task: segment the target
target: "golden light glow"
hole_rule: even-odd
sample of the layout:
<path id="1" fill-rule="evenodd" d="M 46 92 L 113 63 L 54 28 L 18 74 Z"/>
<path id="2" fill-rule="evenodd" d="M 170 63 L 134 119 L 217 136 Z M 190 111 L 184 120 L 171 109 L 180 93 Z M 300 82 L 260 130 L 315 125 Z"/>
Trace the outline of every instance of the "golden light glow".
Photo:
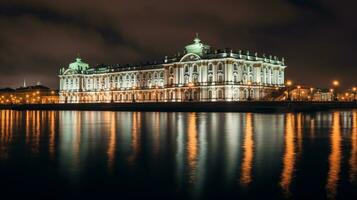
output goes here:
<path id="1" fill-rule="evenodd" d="M 129 161 L 132 165 L 136 159 L 138 154 L 140 151 L 140 138 L 141 120 L 141 112 L 134 112 L 132 116 L 132 142 L 131 140 L 132 153 L 128 158 Z"/>
<path id="2" fill-rule="evenodd" d="M 326 187 L 327 189 L 329 199 L 330 198 L 335 199 L 335 198 L 337 194 L 337 184 L 338 184 L 341 167 L 340 168 L 341 160 L 341 140 L 340 123 L 339 118 L 340 116 L 338 112 L 334 112 L 336 113 L 333 113 L 332 128 L 332 132 L 330 136 L 331 147 L 331 151 L 329 157 L 329 167 L 327 183 Z"/>
<path id="3" fill-rule="evenodd" d="M 290 194 L 290 186 L 292 181 L 295 164 L 295 146 L 294 142 L 295 138 L 294 133 L 294 115 L 290 113 L 288 113 L 286 117 L 285 141 L 285 150 L 283 160 L 283 169 L 281 177 L 280 185 L 286 194 Z"/>
<path id="4" fill-rule="evenodd" d="M 335 85 L 335 87 L 339 86 L 339 81 L 338 80 L 334 80 L 332 83 L 334 87 Z"/>
<path id="5" fill-rule="evenodd" d="M 48 115 L 49 115 L 49 121 L 50 125 L 49 132 L 49 153 L 52 159 L 56 158 L 55 157 L 55 148 L 56 150 L 55 146 L 56 142 L 55 144 L 55 122 L 56 118 L 55 117 L 55 113 L 54 111 L 50 111 Z"/>
<path id="6" fill-rule="evenodd" d="M 252 181 L 252 168 L 254 152 L 254 140 L 253 131 L 252 118 L 252 114 L 247 112 L 246 116 L 245 135 L 243 145 L 243 150 L 244 152 L 242 164 L 241 181 L 242 186 L 243 185 L 249 185 Z"/>
<path id="7" fill-rule="evenodd" d="M 300 89 L 302 87 L 299 85 L 298 84 L 297 89 Z"/>
<path id="8" fill-rule="evenodd" d="M 110 115 L 110 131 L 108 139 L 109 139 L 108 144 L 108 148 L 107 152 L 108 158 L 108 168 L 111 170 L 113 167 L 115 158 L 116 140 L 116 114 L 115 112 L 111 112 Z M 104 114 L 108 114 L 110 113 L 106 113 Z"/>
<path id="9" fill-rule="evenodd" d="M 287 86 L 291 86 L 292 85 L 292 81 L 290 80 L 289 80 L 286 82 Z"/>
<path id="10" fill-rule="evenodd" d="M 350 167 L 350 171 L 349 176 L 350 182 L 354 182 L 356 177 L 357 167 L 357 112 L 354 112 L 352 118 L 352 125 L 351 144 L 351 153 L 349 161 Z"/>
<path id="11" fill-rule="evenodd" d="M 355 93 L 357 90 L 357 88 L 355 87 L 353 87 L 352 89 Z"/>
<path id="12" fill-rule="evenodd" d="M 188 159 L 188 164 L 190 171 L 189 180 L 191 183 L 195 181 L 196 177 L 196 167 L 197 163 L 198 149 L 197 145 L 198 145 L 197 135 L 196 118 L 196 114 L 194 113 L 190 113 L 188 117 L 188 141 L 187 145 Z"/>

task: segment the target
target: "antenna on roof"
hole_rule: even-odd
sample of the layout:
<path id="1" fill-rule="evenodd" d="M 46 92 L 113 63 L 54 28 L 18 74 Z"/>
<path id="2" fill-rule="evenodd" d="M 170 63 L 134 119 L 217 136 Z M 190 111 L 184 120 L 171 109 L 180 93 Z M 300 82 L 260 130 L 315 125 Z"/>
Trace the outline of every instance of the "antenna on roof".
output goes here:
<path id="1" fill-rule="evenodd" d="M 23 86 L 24 88 L 27 87 L 26 84 L 26 79 L 24 77 Z"/>

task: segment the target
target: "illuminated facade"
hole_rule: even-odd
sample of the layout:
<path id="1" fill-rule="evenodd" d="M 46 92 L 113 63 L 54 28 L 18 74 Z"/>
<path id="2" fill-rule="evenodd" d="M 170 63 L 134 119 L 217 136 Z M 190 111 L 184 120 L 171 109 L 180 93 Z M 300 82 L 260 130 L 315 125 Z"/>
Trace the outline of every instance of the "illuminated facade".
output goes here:
<path id="1" fill-rule="evenodd" d="M 40 85 L 36 85 L 34 86 L 22 87 L 15 89 L 8 88 L 0 89 L 0 104 L 42 104 L 57 103 L 59 102 L 59 98 L 58 93 L 56 90 L 52 90 L 49 88 L 45 86 Z"/>
<path id="2" fill-rule="evenodd" d="M 213 49 L 209 46 L 202 43 L 200 39 L 196 36 L 193 43 L 185 47 L 185 51 L 182 55 L 178 54 L 171 58 L 167 57 L 161 62 L 156 62 L 144 65 L 128 66 L 111 66 L 91 67 L 79 58 L 67 68 L 62 68 L 59 75 L 60 83 L 60 103 L 133 102 L 174 102 L 197 101 L 233 101 L 256 100 L 263 100 L 274 90 L 284 87 L 284 72 L 286 67 L 284 63 L 284 59 L 280 60 L 276 57 L 258 57 L 258 54 L 250 55 L 249 52 L 243 54 L 241 51 L 236 52 L 232 50 L 219 50 Z"/>

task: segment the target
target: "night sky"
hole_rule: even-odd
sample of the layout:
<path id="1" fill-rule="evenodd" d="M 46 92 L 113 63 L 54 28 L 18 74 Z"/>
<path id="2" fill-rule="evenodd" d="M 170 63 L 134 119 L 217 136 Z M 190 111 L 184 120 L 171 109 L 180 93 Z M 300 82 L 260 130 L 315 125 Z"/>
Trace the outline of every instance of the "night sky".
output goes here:
<path id="1" fill-rule="evenodd" d="M 43 84 L 54 88 L 58 87 L 58 72 L 60 67 L 67 67 L 79 53 L 83 59 L 91 65 L 102 64 L 121 64 L 145 62 L 149 60 L 159 60 L 183 50 L 185 45 L 191 42 L 197 31 L 202 41 L 216 48 L 230 48 L 234 49 L 275 55 L 280 58 L 285 57 L 287 68 L 286 77 L 296 83 L 311 84 L 328 88 L 333 79 L 339 79 L 343 87 L 357 86 L 357 20 L 356 1 L 330 0 L 189 0 L 82 0 L 0 0 L 0 87 L 19 87 L 25 77 L 28 84 L 35 84 L 38 80 Z"/>

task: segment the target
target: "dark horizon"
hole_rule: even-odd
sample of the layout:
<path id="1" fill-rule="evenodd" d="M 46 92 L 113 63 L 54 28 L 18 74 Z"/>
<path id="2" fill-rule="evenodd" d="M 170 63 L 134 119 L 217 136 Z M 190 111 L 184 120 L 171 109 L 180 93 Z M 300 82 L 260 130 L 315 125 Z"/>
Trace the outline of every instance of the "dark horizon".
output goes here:
<path id="1" fill-rule="evenodd" d="M 58 74 L 60 67 L 66 67 L 80 53 L 81 57 L 92 66 L 103 63 L 111 65 L 116 64 L 136 63 L 162 59 L 167 56 L 183 51 L 185 45 L 191 43 L 196 31 L 203 42 L 215 48 L 229 48 L 262 54 L 284 57 L 287 65 L 286 78 L 297 84 L 305 84 L 320 87 L 330 87 L 333 79 L 339 80 L 342 88 L 357 86 L 355 75 L 357 71 L 354 53 L 357 49 L 357 27 L 353 25 L 357 16 L 354 10 L 356 2 L 348 1 L 343 4 L 336 1 L 274 0 L 261 2 L 257 0 L 195 1 L 166 1 L 160 0 L 143 2 L 138 0 L 126 1 L 108 0 L 102 3 L 92 0 L 84 2 L 74 2 L 67 0 L 51 2 L 40 0 L 3 0 L 0 4 L 0 70 L 0 88 L 9 87 L 17 88 L 23 84 L 24 77 L 29 85 L 34 85 L 39 81 L 44 85 L 58 89 Z"/>

